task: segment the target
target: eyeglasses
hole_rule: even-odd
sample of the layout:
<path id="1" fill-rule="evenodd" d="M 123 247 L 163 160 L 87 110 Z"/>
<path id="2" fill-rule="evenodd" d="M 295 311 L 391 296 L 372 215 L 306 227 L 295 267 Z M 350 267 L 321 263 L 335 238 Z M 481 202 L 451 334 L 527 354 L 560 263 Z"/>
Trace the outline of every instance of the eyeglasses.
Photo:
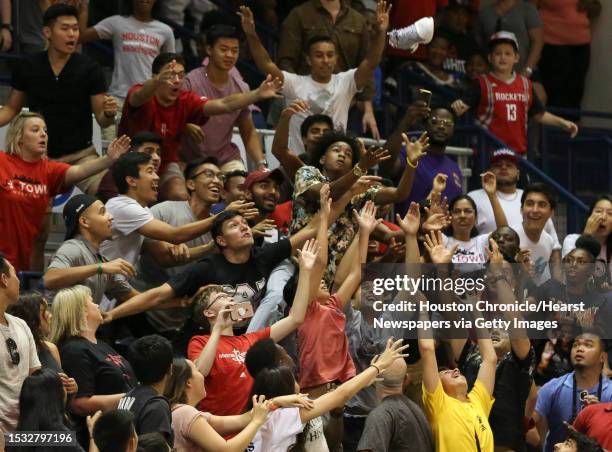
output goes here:
<path id="1" fill-rule="evenodd" d="M 211 309 L 214 304 L 218 301 L 223 298 L 228 298 L 232 299 L 232 295 L 229 294 L 224 292 L 225 293 L 219 293 L 214 299 L 210 300 L 210 301 L 204 309 L 206 310 Z"/>
<path id="2" fill-rule="evenodd" d="M 435 126 L 439 125 L 444 126 L 449 126 L 454 125 L 454 121 L 450 119 L 444 119 L 433 116 L 430 119 L 431 124 Z"/>
<path id="3" fill-rule="evenodd" d="M 207 179 L 215 179 L 223 180 L 223 177 L 221 173 L 216 173 L 213 171 L 209 169 L 205 169 L 201 171 L 190 177 L 190 179 L 195 179 L 199 176 L 203 174 Z"/>
<path id="4" fill-rule="evenodd" d="M 16 342 L 11 338 L 7 338 L 9 339 L 6 339 L 6 345 L 13 365 L 18 365 L 20 362 L 20 355 L 18 351 Z"/>
<path id="5" fill-rule="evenodd" d="M 473 208 L 469 208 L 461 209 L 457 208 L 451 210 L 451 214 L 454 215 L 458 216 L 462 214 L 462 213 L 466 215 L 471 215 L 475 213 L 475 211 Z"/>

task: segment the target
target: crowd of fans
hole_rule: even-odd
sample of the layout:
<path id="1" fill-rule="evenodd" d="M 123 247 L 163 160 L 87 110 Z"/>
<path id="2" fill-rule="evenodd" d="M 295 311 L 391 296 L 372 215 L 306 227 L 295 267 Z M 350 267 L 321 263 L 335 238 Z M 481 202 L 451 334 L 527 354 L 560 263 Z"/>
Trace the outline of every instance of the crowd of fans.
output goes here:
<path id="1" fill-rule="evenodd" d="M 546 111 L 546 105 L 578 108 L 589 58 L 589 24 L 602 8 L 597 0 L 498 0 L 478 11 L 478 1 L 331 0 L 223 2 L 237 17 L 220 12 L 210 1 L 124 0 L 119 11 L 98 0 L 0 2 L 2 51 L 18 50 L 22 56 L 11 64 L 11 95 L 0 111 L 0 126 L 7 126 L 4 152 L 0 152 L 0 423 L 7 450 L 46 450 L 52 446 L 19 434 L 50 431 L 72 441 L 64 446 L 73 451 L 475 451 L 612 451 L 612 195 L 601 193 L 593 200 L 583 229 L 561 237 L 555 229 L 556 195 L 549 185 L 528 180 L 519 169 L 528 149 L 528 132 L 543 124 L 560 128 L 573 138 L 579 132 L 576 123 Z M 471 109 L 478 123 L 508 145 L 491 153 L 478 189 L 467 192 L 462 169 L 448 153 L 458 118 Z M 391 270 L 415 277 L 435 276 L 452 282 L 473 274 L 486 278 L 485 289 L 464 294 L 442 287 L 377 293 L 370 274 L 382 276 Z M 486 300 L 514 327 L 502 328 L 484 313 L 472 312 L 474 324 L 449 334 L 440 328 L 406 328 L 401 325 L 453 322 L 457 312 L 402 311 L 403 304 L 427 300 L 447 307 Z M 51 199 L 75 186 L 80 189 L 63 205 L 64 241 L 44 265 Z M 385 137 L 377 126 L 382 96 L 408 85 L 408 106 Z M 165 19 L 187 26 L 196 21 L 202 63 L 189 72 L 190 41 L 176 40 Z M 112 40 L 114 63 L 110 85 L 100 64 L 81 50 L 85 42 Z M 270 169 L 255 122 L 263 121 L 262 106 L 275 129 L 271 151 L 281 167 Z M 265 76 L 253 90 L 235 65 L 243 51 Z M 275 59 L 262 42 L 256 22 L 280 33 Z M 40 291 L 20 288 L 20 271 L 43 271 Z M 511 311 L 515 304 L 536 305 L 551 299 L 555 312 Z M 103 152 L 93 146 L 92 114 L 108 144 Z M 369 134 L 381 144 L 368 147 L 349 131 Z M 236 126 L 249 161 L 243 161 L 232 134 Z M 537 331 L 519 325 L 558 325 Z"/>

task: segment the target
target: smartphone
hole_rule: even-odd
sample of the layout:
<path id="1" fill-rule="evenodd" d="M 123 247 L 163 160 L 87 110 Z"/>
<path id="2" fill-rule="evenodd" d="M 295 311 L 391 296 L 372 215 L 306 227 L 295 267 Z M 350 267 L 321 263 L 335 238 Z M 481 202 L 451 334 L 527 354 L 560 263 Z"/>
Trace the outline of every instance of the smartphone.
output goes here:
<path id="1" fill-rule="evenodd" d="M 430 105 L 432 96 L 432 92 L 428 90 L 424 89 L 419 89 L 419 92 L 417 100 L 418 101 L 426 102 L 424 103 L 429 107 Z"/>
<path id="2" fill-rule="evenodd" d="M 230 314 L 230 318 L 234 321 L 239 321 L 253 317 L 254 314 L 252 304 L 248 302 L 243 302 L 234 304 L 231 309 Z"/>

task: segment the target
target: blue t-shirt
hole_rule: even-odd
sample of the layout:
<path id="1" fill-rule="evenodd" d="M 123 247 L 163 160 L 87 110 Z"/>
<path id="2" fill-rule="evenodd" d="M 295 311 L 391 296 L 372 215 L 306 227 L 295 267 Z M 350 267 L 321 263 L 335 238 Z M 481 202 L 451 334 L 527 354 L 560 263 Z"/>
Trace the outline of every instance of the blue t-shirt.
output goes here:
<path id="1" fill-rule="evenodd" d="M 547 419 L 549 430 L 545 440 L 544 452 L 553 452 L 553 448 L 554 444 L 564 441 L 567 435 L 567 431 L 563 422 L 571 422 L 572 412 L 572 393 L 574 372 L 573 372 L 551 380 L 539 389 L 535 411 L 539 414 Z M 602 385 L 601 402 L 608 402 L 612 401 L 612 384 L 608 378 L 602 377 Z M 576 401 L 576 413 L 577 415 L 582 407 L 579 395 L 581 390 L 577 388 Z M 598 389 L 598 384 L 596 384 L 587 391 L 592 395 L 597 395 Z"/>
<path id="2" fill-rule="evenodd" d="M 410 195 L 406 200 L 395 205 L 395 212 L 404 216 L 411 202 L 417 202 L 426 199 L 432 188 L 433 180 L 438 173 L 442 173 L 447 175 L 446 189 L 443 193 L 443 197 L 447 197 L 449 202 L 457 196 L 462 194 L 462 185 L 463 177 L 459 166 L 453 159 L 446 155 L 439 155 L 427 154 L 420 159 L 415 174 Z M 404 145 L 400 152 L 400 161 L 405 169 L 406 163 L 406 151 Z"/>

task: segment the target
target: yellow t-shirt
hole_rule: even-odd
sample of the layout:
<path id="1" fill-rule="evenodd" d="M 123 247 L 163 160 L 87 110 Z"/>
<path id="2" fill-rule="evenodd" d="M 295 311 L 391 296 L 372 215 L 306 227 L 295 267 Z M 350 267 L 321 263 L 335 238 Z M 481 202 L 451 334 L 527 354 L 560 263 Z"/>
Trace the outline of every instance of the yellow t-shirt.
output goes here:
<path id="1" fill-rule="evenodd" d="M 423 383 L 423 401 L 425 412 L 431 424 L 437 452 L 453 452 L 457 451 L 468 452 L 477 451 L 475 435 L 478 436 L 481 452 L 494 452 L 494 439 L 488 419 L 494 400 L 481 382 L 477 380 L 473 388 L 468 395 L 468 402 L 462 402 L 449 396 L 444 391 L 440 381 L 433 393 L 429 393 Z"/>

